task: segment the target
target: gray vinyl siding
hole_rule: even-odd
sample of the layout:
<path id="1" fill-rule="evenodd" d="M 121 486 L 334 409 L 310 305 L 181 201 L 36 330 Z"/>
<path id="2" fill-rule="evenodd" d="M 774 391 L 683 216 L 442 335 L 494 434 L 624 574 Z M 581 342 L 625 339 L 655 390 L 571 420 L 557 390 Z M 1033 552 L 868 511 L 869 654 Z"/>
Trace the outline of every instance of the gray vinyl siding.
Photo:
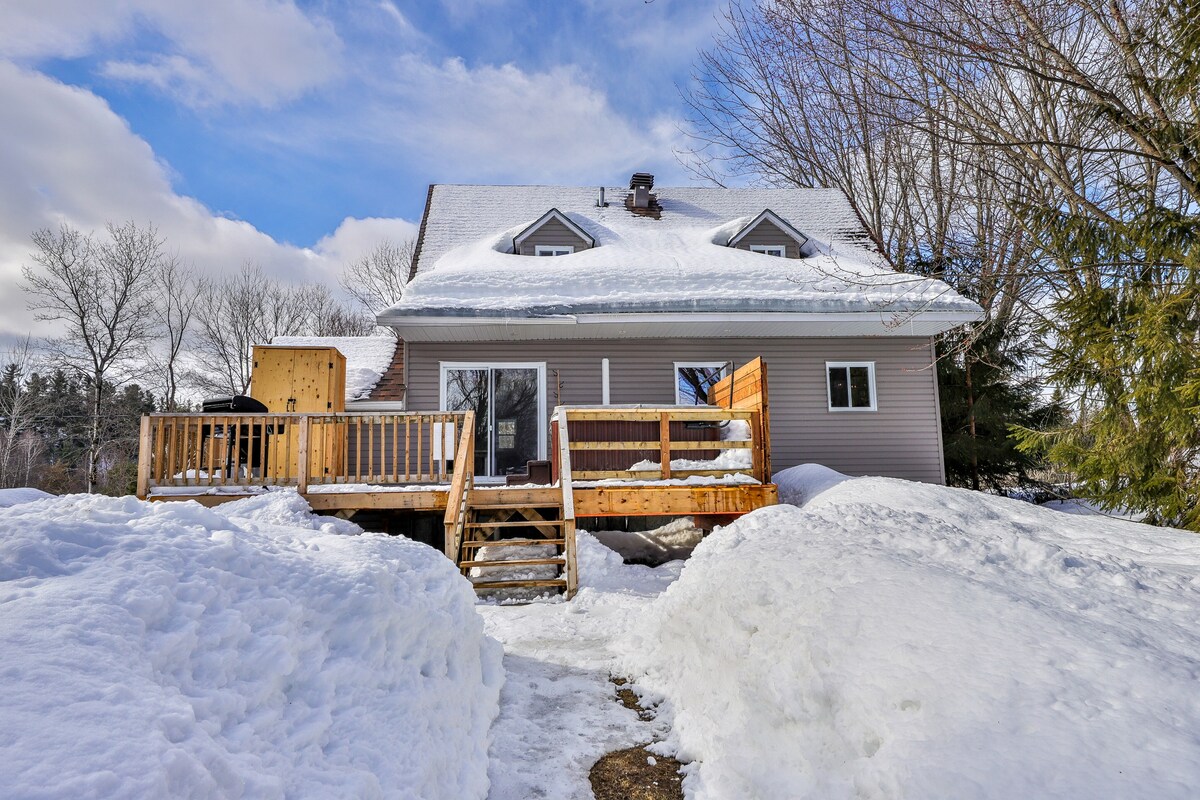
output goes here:
<path id="1" fill-rule="evenodd" d="M 572 246 L 576 252 L 588 248 L 587 242 L 556 218 L 550 218 L 522 242 L 521 249 L 521 255 L 536 255 L 536 245 Z"/>
<path id="2" fill-rule="evenodd" d="M 674 362 L 735 362 L 737 367 L 761 355 L 767 364 L 774 469 L 815 461 L 850 475 L 882 475 L 938 483 L 944 482 L 935 373 L 931 365 L 931 346 L 928 337 L 853 338 L 600 340 L 408 344 L 408 410 L 438 410 L 440 362 L 547 362 L 547 409 L 559 404 L 599 404 L 601 400 L 601 358 L 610 358 L 610 399 L 613 404 L 675 404 Z M 875 363 L 878 411 L 828 411 L 825 361 L 871 361 Z"/>
<path id="3" fill-rule="evenodd" d="M 795 240 L 770 221 L 765 218 L 744 236 L 736 245 L 737 249 L 749 250 L 751 245 L 760 246 L 769 246 L 786 245 L 785 253 L 787 258 L 800 258 L 800 250 Z"/>

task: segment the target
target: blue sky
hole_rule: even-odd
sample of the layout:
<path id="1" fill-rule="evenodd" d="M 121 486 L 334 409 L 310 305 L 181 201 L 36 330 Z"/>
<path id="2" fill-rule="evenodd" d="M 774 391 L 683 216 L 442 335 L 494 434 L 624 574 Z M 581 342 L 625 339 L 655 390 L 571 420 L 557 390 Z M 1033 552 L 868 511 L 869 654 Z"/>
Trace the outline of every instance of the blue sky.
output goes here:
<path id="1" fill-rule="evenodd" d="M 92 231 L 108 220 L 153 222 L 182 256 L 206 272 L 232 268 L 249 259 L 287 280 L 335 280 L 340 267 L 380 238 L 412 235 L 429 182 L 619 184 L 634 170 L 650 170 L 665 184 L 691 180 L 676 158 L 687 113 L 677 87 L 687 84 L 697 53 L 711 42 L 722 3 L 705 0 L 588 0 L 549 2 L 506 0 L 332 0 L 294 3 L 287 0 L 6 0 L 0 39 L 0 338 L 34 327 L 16 288 L 33 229 L 65 222 Z"/>

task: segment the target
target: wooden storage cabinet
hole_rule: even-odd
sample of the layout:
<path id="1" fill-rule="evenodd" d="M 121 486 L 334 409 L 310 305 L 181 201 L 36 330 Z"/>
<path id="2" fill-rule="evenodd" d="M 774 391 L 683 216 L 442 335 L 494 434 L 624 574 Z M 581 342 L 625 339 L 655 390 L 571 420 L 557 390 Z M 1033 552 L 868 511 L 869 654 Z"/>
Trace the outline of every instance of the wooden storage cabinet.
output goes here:
<path id="1" fill-rule="evenodd" d="M 270 413 L 331 414 L 345 412 L 346 359 L 335 347 L 254 346 L 250 394 L 265 405 Z M 345 426 L 337 424 L 313 424 L 310 428 L 310 452 L 309 475 L 342 474 L 346 458 Z M 295 422 L 284 425 L 270 437 L 267 475 L 277 480 L 294 479 L 298 475 L 299 431 Z"/>

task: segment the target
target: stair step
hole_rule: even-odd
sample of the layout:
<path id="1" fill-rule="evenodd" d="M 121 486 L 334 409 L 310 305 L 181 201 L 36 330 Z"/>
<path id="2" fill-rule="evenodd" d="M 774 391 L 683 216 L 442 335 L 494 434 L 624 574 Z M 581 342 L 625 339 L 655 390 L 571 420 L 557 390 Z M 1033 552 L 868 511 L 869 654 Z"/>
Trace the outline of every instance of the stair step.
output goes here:
<path id="1" fill-rule="evenodd" d="M 467 528 L 494 528 L 517 527 L 540 526 L 560 526 L 564 524 L 565 520 L 539 520 L 535 521 L 527 520 L 511 520 L 498 522 L 484 521 L 483 522 L 475 521 L 466 523 Z"/>
<path id="2" fill-rule="evenodd" d="M 459 567 L 464 569 L 478 567 L 506 567 L 552 565 L 565 565 L 565 558 L 559 557 L 557 558 L 527 559 L 521 560 L 507 560 L 465 561 L 459 563 Z"/>
<path id="3" fill-rule="evenodd" d="M 485 589 L 524 588 L 556 587 L 565 589 L 566 583 L 565 579 L 545 579 L 547 580 L 482 581 L 474 582 L 473 585 L 476 590 Z"/>
<path id="4" fill-rule="evenodd" d="M 562 505 L 561 501 L 540 503 L 534 502 L 520 502 L 516 503 L 496 502 L 473 502 L 468 499 L 468 507 L 472 510 L 509 510 L 554 508 L 561 509 Z"/>
<path id="5" fill-rule="evenodd" d="M 463 540 L 462 547 L 508 546 L 565 545 L 565 539 L 509 539 L 487 540 Z"/>

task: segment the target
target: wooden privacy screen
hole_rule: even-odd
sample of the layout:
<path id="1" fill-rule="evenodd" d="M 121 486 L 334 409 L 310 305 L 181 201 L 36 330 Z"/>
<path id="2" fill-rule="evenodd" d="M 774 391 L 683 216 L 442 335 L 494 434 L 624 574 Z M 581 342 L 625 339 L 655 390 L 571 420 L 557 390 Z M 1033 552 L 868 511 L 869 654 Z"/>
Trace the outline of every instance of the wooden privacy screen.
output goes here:
<path id="1" fill-rule="evenodd" d="M 762 444 L 763 480 L 767 483 L 771 478 L 771 447 L 767 379 L 767 366 L 761 357 L 757 357 L 710 388 L 707 399 L 709 404 L 729 409 L 744 409 L 758 412 L 757 416 L 759 427 L 756 437 Z"/>

